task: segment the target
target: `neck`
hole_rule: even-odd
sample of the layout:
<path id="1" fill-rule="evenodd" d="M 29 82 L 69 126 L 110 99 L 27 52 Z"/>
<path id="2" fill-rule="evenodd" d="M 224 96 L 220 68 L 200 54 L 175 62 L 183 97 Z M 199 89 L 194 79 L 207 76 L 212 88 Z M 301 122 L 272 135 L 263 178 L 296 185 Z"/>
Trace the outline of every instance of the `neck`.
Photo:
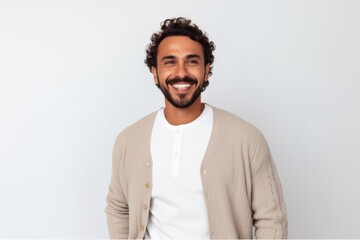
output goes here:
<path id="1" fill-rule="evenodd" d="M 186 124 L 191 122 L 198 118 L 201 114 L 206 105 L 202 104 L 199 97 L 199 101 L 194 102 L 192 105 L 186 108 L 177 108 L 172 105 L 168 102 L 166 101 L 165 105 L 164 114 L 167 121 L 172 125 L 177 125 Z"/>

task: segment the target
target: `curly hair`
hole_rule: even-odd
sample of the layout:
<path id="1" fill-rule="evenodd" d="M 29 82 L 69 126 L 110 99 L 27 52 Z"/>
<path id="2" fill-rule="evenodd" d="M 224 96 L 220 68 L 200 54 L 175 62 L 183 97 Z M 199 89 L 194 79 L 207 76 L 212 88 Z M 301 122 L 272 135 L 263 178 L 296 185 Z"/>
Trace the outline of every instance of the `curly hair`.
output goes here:
<path id="1" fill-rule="evenodd" d="M 167 19 L 161 24 L 161 30 L 151 36 L 151 43 L 147 46 L 145 63 L 149 68 L 150 72 L 152 67 L 157 67 L 157 53 L 159 45 L 163 39 L 169 36 L 186 36 L 202 45 L 204 54 L 205 64 L 210 64 L 209 77 L 212 73 L 213 66 L 211 66 L 214 61 L 214 57 L 212 53 L 215 49 L 215 44 L 207 37 L 206 33 L 200 30 L 197 25 L 193 24 L 190 19 L 188 19 L 181 17 L 177 18 Z"/>

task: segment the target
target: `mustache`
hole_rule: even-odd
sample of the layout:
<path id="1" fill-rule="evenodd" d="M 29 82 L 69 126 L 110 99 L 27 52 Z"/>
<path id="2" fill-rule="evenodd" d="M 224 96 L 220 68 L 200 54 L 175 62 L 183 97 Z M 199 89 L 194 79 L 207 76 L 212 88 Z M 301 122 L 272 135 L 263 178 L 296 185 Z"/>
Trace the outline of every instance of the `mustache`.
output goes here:
<path id="1" fill-rule="evenodd" d="M 166 84 L 174 84 L 182 82 L 185 83 L 197 84 L 198 82 L 197 80 L 191 77 L 187 76 L 186 76 L 182 78 L 178 77 L 170 78 L 165 81 Z"/>

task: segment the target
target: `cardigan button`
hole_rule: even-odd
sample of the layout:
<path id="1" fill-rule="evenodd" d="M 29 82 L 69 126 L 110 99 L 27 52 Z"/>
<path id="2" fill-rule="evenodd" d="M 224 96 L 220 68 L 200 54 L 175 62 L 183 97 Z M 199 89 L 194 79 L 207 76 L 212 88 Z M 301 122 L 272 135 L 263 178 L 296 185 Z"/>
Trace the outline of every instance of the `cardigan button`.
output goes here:
<path id="1" fill-rule="evenodd" d="M 150 183 L 146 183 L 145 186 L 148 190 L 151 186 Z"/>
<path id="2" fill-rule="evenodd" d="M 151 164 L 148 160 L 145 164 L 146 167 L 149 167 Z"/>
<path id="3" fill-rule="evenodd" d="M 144 225 L 141 225 L 140 227 L 140 231 L 144 231 Z"/>

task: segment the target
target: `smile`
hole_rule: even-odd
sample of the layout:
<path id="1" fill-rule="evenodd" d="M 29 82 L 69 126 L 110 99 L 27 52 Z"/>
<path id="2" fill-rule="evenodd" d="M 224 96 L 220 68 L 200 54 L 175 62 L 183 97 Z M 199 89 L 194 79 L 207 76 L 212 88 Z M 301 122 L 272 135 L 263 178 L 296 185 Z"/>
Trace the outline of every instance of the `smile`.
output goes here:
<path id="1" fill-rule="evenodd" d="M 177 84 L 172 84 L 173 87 L 178 90 L 185 90 L 191 87 L 193 85 L 190 83 L 175 83 Z"/>

